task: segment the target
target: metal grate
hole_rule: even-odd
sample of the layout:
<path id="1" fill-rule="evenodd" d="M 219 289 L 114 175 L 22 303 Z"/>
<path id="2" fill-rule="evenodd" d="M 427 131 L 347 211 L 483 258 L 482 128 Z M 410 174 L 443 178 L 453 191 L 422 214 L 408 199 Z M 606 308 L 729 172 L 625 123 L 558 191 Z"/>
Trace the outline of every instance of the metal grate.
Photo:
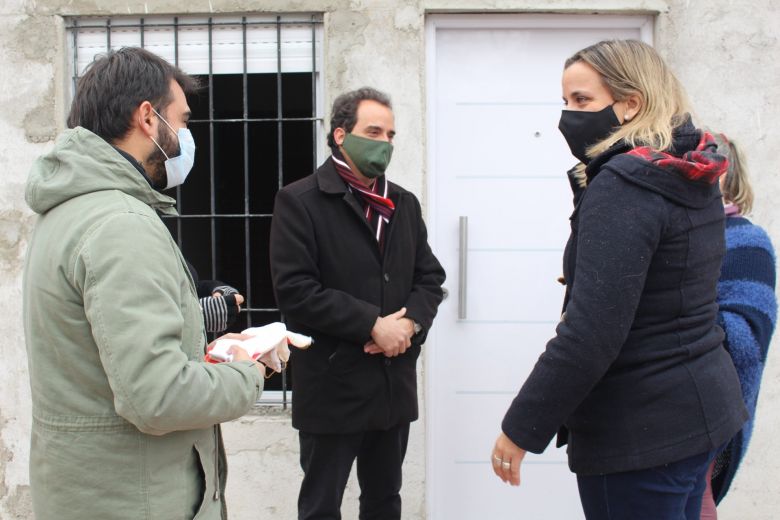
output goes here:
<path id="1" fill-rule="evenodd" d="M 245 308 L 231 332 L 280 320 L 280 315 L 273 296 L 268 261 L 268 243 L 274 195 L 281 186 L 310 174 L 318 163 L 318 151 L 323 138 L 322 119 L 318 111 L 321 89 L 318 69 L 322 23 L 318 16 L 277 16 L 271 17 L 71 18 L 66 25 L 72 52 L 72 87 L 74 92 L 79 73 L 98 54 L 131 44 L 152 50 L 201 80 L 203 88 L 198 95 L 187 98 L 193 113 L 189 125 L 198 146 L 195 164 L 186 183 L 175 190 L 179 217 L 166 217 L 166 223 L 186 258 L 193 264 L 202 279 L 218 279 L 238 288 L 246 299 Z M 289 380 L 287 371 L 268 379 L 261 403 L 289 406 Z"/>

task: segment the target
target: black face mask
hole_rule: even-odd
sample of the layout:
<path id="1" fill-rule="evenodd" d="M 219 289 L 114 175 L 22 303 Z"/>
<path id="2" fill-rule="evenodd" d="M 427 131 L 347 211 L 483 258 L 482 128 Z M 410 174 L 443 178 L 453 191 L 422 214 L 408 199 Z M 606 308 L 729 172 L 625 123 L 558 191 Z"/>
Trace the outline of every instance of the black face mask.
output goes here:
<path id="1" fill-rule="evenodd" d="M 591 146 L 609 136 L 615 129 L 621 125 L 613 109 L 612 104 L 599 111 L 593 112 L 570 110 L 563 110 L 561 116 L 558 127 L 566 140 L 573 155 L 584 164 L 588 164 L 590 160 L 585 151 Z"/>

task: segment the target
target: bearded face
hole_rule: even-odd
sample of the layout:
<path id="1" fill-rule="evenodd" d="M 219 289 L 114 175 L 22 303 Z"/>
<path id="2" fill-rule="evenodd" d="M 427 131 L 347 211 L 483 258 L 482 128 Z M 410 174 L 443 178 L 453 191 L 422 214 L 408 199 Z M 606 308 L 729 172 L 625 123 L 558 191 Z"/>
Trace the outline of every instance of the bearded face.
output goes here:
<path id="1" fill-rule="evenodd" d="M 146 172 L 149 176 L 154 184 L 155 188 L 162 189 L 167 185 L 167 176 L 165 166 L 166 157 L 159 148 L 165 151 L 169 158 L 177 156 L 180 152 L 178 142 L 176 138 L 168 126 L 161 122 L 158 128 L 156 139 L 160 148 L 155 146 L 153 151 L 144 162 Z"/>

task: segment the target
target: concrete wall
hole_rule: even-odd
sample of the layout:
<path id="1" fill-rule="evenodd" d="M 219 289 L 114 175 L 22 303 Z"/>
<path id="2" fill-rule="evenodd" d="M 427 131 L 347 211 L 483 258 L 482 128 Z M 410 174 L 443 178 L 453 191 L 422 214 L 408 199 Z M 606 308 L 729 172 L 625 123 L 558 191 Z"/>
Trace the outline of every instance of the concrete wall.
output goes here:
<path id="1" fill-rule="evenodd" d="M 325 103 L 343 90 L 371 83 L 394 95 L 398 135 L 393 167 L 397 181 L 424 197 L 425 115 L 424 25 L 426 12 L 558 12 L 657 13 L 656 44 L 688 89 L 699 121 L 728 133 L 743 144 L 757 190 L 755 220 L 768 229 L 775 243 L 780 245 L 780 212 L 772 202 L 780 196 L 780 184 L 774 180 L 777 164 L 774 155 L 780 148 L 780 65 L 776 59 L 780 52 L 777 29 L 780 9 L 772 0 L 713 0 L 706 3 L 687 0 L 537 0 L 223 0 L 162 0 L 154 2 L 95 0 L 4 0 L 0 5 L 0 159 L 0 273 L 0 336 L 4 375 L 0 380 L 0 519 L 31 519 L 27 467 L 30 420 L 29 397 L 21 324 L 21 280 L 24 252 L 33 220 L 23 201 L 23 185 L 32 160 L 47 149 L 62 125 L 66 108 L 63 102 L 65 43 L 62 15 L 169 13 L 325 12 Z M 293 518 L 300 473 L 297 463 L 297 440 L 286 411 L 262 410 L 225 426 L 231 469 L 228 497 L 233 519 Z M 780 506 L 771 433 L 780 430 L 780 411 L 770 405 L 780 397 L 780 353 L 772 348 L 767 367 L 752 446 L 736 482 L 720 511 L 723 519 L 774 519 Z M 406 469 L 404 518 L 424 519 L 424 421 L 419 421 L 413 429 Z M 352 481 L 345 497 L 344 518 L 356 518 L 356 485 Z"/>

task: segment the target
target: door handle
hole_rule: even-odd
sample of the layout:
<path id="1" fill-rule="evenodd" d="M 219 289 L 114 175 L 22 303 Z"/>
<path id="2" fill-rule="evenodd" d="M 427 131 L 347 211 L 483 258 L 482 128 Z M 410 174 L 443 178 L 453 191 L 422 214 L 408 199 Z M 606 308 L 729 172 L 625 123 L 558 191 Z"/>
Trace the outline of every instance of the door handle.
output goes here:
<path id="1" fill-rule="evenodd" d="M 468 232 L 468 216 L 459 216 L 459 269 L 458 284 L 459 288 L 458 297 L 458 320 L 465 320 L 467 317 L 467 284 Z"/>

